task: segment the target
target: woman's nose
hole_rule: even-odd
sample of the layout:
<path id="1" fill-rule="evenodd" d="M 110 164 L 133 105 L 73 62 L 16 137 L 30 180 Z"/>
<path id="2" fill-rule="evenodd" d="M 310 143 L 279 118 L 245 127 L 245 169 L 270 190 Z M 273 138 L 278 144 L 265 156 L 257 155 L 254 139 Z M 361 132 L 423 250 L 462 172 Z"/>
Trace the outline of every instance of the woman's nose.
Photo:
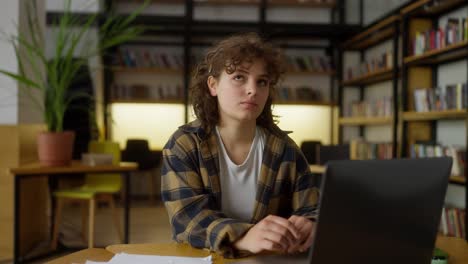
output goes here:
<path id="1" fill-rule="evenodd" d="M 247 84 L 247 94 L 250 95 L 255 95 L 257 90 L 256 82 L 252 82 L 252 81 Z"/>

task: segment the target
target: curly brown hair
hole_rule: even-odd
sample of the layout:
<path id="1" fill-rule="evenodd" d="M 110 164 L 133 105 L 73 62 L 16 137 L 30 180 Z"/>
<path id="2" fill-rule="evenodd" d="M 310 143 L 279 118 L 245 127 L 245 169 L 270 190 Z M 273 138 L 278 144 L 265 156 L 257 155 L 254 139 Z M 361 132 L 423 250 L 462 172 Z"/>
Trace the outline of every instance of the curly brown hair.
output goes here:
<path id="1" fill-rule="evenodd" d="M 271 108 L 278 82 L 285 72 L 285 61 L 282 52 L 270 43 L 264 41 L 255 33 L 245 33 L 232 36 L 220 41 L 217 45 L 209 49 L 204 58 L 199 64 L 194 73 L 192 78 L 191 97 L 195 115 L 201 122 L 202 126 L 205 130 L 209 131 L 219 123 L 219 115 L 217 98 L 211 95 L 207 83 L 208 77 L 212 76 L 218 80 L 222 72 L 225 71 L 229 74 L 234 73 L 239 66 L 246 62 L 251 62 L 255 59 L 263 60 L 269 80 L 270 89 L 268 98 L 261 114 L 257 119 L 257 125 L 261 126 L 275 133 L 279 132 L 276 123 L 275 116 L 273 116 Z"/>

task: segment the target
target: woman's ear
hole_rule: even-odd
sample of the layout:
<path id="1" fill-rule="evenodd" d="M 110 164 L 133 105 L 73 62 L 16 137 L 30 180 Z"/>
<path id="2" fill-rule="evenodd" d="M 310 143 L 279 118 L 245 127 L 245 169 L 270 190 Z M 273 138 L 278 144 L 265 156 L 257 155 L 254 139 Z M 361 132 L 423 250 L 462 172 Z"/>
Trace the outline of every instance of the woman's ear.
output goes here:
<path id="1" fill-rule="evenodd" d="M 213 96 L 217 96 L 217 81 L 215 77 L 211 76 L 209 76 L 207 80 L 207 85 L 209 89 L 211 95 Z"/>

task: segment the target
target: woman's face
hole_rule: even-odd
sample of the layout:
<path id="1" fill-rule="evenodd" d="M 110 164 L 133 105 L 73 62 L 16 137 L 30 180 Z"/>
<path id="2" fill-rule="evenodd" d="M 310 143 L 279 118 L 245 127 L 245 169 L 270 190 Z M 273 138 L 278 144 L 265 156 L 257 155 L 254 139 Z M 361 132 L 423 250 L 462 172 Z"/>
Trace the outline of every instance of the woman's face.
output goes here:
<path id="1" fill-rule="evenodd" d="M 210 76 L 207 82 L 210 90 L 210 94 L 217 97 L 220 118 L 220 122 L 224 123 L 229 122 L 252 122 L 255 124 L 257 118 L 262 112 L 269 95 L 270 85 L 270 81 L 266 71 L 263 60 L 255 59 L 251 63 L 245 62 L 238 66 L 235 72 L 229 74 L 224 70 L 217 80 L 215 77 Z"/>

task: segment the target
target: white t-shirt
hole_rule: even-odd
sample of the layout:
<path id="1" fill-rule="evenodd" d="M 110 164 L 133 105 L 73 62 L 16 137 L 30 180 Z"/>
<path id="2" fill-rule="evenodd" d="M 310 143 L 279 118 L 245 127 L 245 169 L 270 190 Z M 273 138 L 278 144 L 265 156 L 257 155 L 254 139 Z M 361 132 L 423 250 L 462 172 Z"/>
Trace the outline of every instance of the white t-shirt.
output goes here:
<path id="1" fill-rule="evenodd" d="M 257 187 L 257 180 L 260 173 L 265 143 L 265 133 L 257 126 L 255 136 L 246 159 L 242 164 L 236 165 L 229 157 L 223 143 L 217 127 L 216 132 L 218 140 L 221 191 L 222 195 L 222 210 L 228 217 L 241 220 L 246 222 L 250 221 L 253 214 Z"/>

